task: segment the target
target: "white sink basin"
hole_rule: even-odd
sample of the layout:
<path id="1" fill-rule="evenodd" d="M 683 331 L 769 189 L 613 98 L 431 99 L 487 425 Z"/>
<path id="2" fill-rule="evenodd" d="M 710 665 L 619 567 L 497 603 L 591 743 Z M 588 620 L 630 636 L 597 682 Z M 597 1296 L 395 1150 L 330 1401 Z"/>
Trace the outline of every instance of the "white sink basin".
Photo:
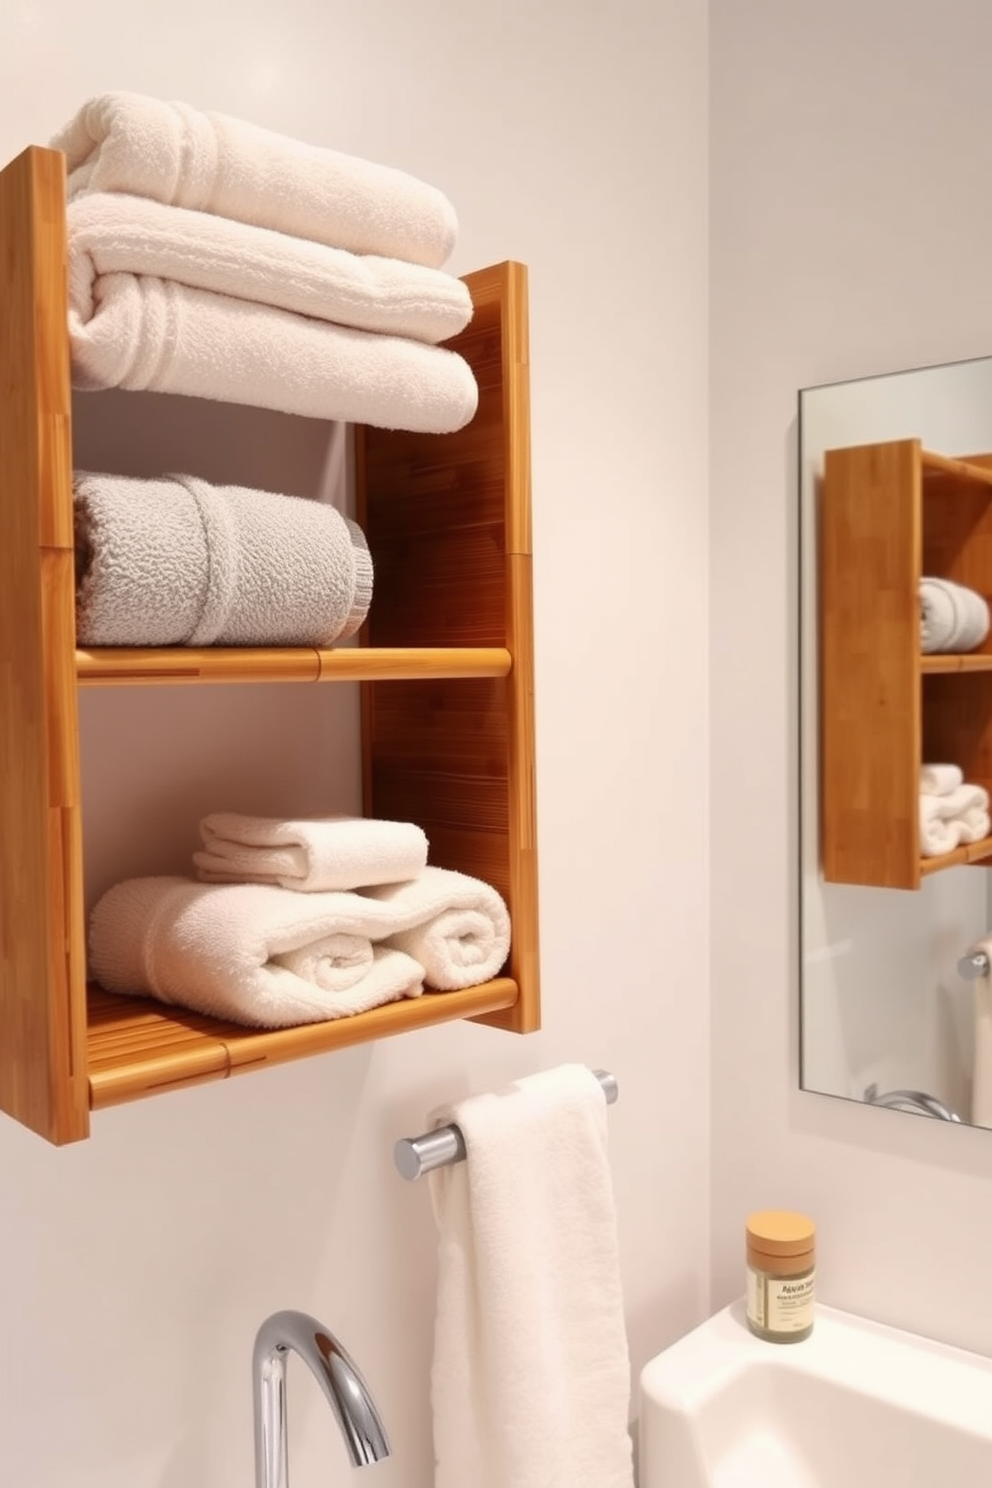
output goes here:
<path id="1" fill-rule="evenodd" d="M 649 1362 L 641 1374 L 640 1488 L 989 1488 L 992 1483 L 992 1360 L 819 1305 L 812 1335 L 803 1342 L 785 1345 L 762 1342 L 748 1331 L 741 1302 L 722 1311 Z"/>

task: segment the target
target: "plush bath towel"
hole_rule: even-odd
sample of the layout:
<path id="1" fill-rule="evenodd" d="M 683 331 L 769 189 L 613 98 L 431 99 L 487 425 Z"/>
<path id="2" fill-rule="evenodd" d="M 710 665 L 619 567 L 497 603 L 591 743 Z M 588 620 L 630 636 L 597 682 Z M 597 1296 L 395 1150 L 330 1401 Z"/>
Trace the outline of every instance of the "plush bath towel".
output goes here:
<path id="1" fill-rule="evenodd" d="M 439 190 L 401 171 L 335 151 L 303 143 L 236 118 L 130 92 L 113 92 L 90 99 L 50 142 L 67 154 L 69 198 L 85 192 L 123 192 L 264 227 L 358 253 L 383 255 L 438 268 L 450 257 L 457 237 L 457 220 L 450 202 Z"/>
<path id="2" fill-rule="evenodd" d="M 990 615 L 987 601 L 976 591 L 948 580 L 924 576 L 920 583 L 919 591 L 921 612 L 921 650 L 924 654 L 941 653 L 962 653 L 972 650 L 984 641 L 990 629 Z"/>
<path id="3" fill-rule="evenodd" d="M 193 854 L 200 879 L 207 882 L 246 882 L 267 883 L 302 892 L 346 890 L 413 879 L 421 874 L 427 864 L 428 844 L 424 831 L 413 823 L 345 817 L 316 820 L 279 820 L 216 812 L 199 823 L 204 849 Z"/>
<path id="4" fill-rule="evenodd" d="M 963 772 L 959 766 L 949 763 L 926 763 L 921 766 L 920 781 L 920 792 L 927 795 L 947 795 L 964 783 Z"/>
<path id="5" fill-rule="evenodd" d="M 359 329 L 437 343 L 457 334 L 471 321 L 473 306 L 466 284 L 448 273 L 393 259 L 360 255 L 206 213 L 168 206 L 140 197 L 100 193 L 83 195 L 68 207 L 70 302 L 83 325 L 93 320 L 102 275 L 124 273 L 171 281 Z"/>
<path id="6" fill-rule="evenodd" d="M 107 891 L 91 914 L 89 971 L 108 992 L 146 996 L 252 1026 L 278 1028 L 340 1018 L 422 991 L 423 968 L 401 952 L 368 943 L 377 917 L 361 904 L 341 904 L 352 895 L 304 895 L 262 885 L 207 886 L 177 876 L 126 880 Z"/>
<path id="7" fill-rule="evenodd" d="M 980 785 L 966 783 L 942 795 L 920 794 L 920 821 L 921 851 L 924 856 L 935 856 L 952 851 L 960 845 L 977 842 L 992 834 L 992 818 L 989 811 L 989 793 Z"/>
<path id="8" fill-rule="evenodd" d="M 474 877 L 429 865 L 417 879 L 363 889 L 363 893 L 378 900 L 391 915 L 402 917 L 404 924 L 390 933 L 388 942 L 424 965 L 428 987 L 442 991 L 456 990 L 491 979 L 500 971 L 509 953 L 511 930 L 509 915 L 502 897 L 493 887 Z"/>
<path id="9" fill-rule="evenodd" d="M 607 1146 L 607 1108 L 597 1079 L 587 1068 L 569 1065 L 518 1081 L 500 1093 L 473 1097 L 432 1114 L 432 1125 L 455 1121 L 464 1137 L 467 1160 L 429 1174 L 439 1236 L 437 1309 L 432 1384 L 436 1488 L 633 1488 L 633 1466 L 628 1424 L 630 1381 L 614 1207 Z"/>
<path id="10" fill-rule="evenodd" d="M 353 634 L 367 615 L 372 592 L 372 564 L 362 531 L 328 504 L 239 487 L 217 487 L 187 475 L 148 480 L 78 471 L 73 479 L 77 558 L 77 638 L 84 646 L 253 645 L 324 646 Z"/>
<path id="11" fill-rule="evenodd" d="M 422 876 L 391 895 L 386 888 L 354 892 L 299 893 L 263 884 L 204 884 L 176 876 L 127 880 L 108 891 L 92 912 L 90 928 L 90 972 L 111 992 L 151 996 L 210 1014 L 264 1026 L 285 1026 L 336 1017 L 403 995 L 416 995 L 427 978 L 437 990 L 440 982 L 425 976 L 426 967 L 391 939 L 452 907 L 489 902 L 495 891 L 464 875 L 427 867 Z M 354 937 L 371 941 L 373 952 L 393 952 L 397 955 L 372 955 L 366 976 L 343 992 L 330 984 L 315 988 L 297 974 L 310 960 L 345 955 L 350 970 L 355 954 Z M 447 956 L 459 972 L 458 986 L 476 985 L 496 974 L 505 955 L 501 939 L 491 935 L 488 959 L 451 944 Z M 434 946 L 436 975 L 445 972 L 445 954 Z M 477 914 L 466 928 L 470 938 L 483 935 Z M 415 892 L 425 879 L 433 884 L 433 892 Z"/>
<path id="12" fill-rule="evenodd" d="M 457 353 L 414 340 L 353 329 L 158 278 L 112 273 L 100 276 L 93 287 L 92 303 L 69 303 L 69 323 L 73 385 L 86 391 L 114 387 L 178 394 L 266 408 L 304 416 L 427 433 L 450 433 L 471 422 L 479 393 L 471 369 Z"/>

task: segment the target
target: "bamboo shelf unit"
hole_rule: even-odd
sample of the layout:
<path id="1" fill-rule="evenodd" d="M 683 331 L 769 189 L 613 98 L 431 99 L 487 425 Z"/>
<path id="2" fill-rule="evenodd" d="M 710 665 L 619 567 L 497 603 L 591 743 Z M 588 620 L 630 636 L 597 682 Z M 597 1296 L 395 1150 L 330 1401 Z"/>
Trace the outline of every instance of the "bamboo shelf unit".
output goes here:
<path id="1" fill-rule="evenodd" d="M 358 511 L 375 563 L 376 593 L 361 645 L 335 649 L 75 649 L 71 410 L 67 319 L 64 157 L 32 146 L 0 172 L 0 902 L 0 1108 L 56 1144 L 88 1137 L 90 1110 L 449 1020 L 469 1017 L 522 1033 L 539 1027 L 529 464 L 529 410 L 526 269 L 510 262 L 466 276 L 476 310 L 471 325 L 451 343 L 472 365 L 481 390 L 478 413 L 468 428 L 446 437 L 356 429 Z M 275 682 L 362 682 L 364 810 L 368 814 L 419 822 L 429 836 L 432 862 L 483 878 L 501 890 L 510 910 L 514 944 L 503 976 L 458 993 L 431 993 L 330 1022 L 276 1031 L 255 1030 L 87 986 L 77 687 Z"/>
<path id="2" fill-rule="evenodd" d="M 992 837 L 940 856 L 922 856 L 919 821 L 919 770 L 924 761 L 957 763 L 968 781 L 992 789 L 992 635 L 974 653 L 921 655 L 919 588 L 921 576 L 943 577 L 992 597 L 992 454 L 955 459 L 927 451 L 916 438 L 828 451 L 825 458 L 819 513 L 821 812 L 822 868 L 828 882 L 915 890 L 925 876 L 946 868 L 992 858 Z"/>

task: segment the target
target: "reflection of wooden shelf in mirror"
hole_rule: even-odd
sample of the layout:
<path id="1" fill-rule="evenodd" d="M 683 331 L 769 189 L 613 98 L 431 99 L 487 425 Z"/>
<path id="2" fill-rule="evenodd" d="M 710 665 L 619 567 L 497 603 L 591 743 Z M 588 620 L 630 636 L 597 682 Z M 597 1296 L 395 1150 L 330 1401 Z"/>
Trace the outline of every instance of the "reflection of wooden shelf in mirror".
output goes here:
<path id="1" fill-rule="evenodd" d="M 75 649 L 71 419 L 65 271 L 64 158 L 36 147 L 0 172 L 0 493 L 4 525 L 0 554 L 0 725 L 5 753 L 0 782 L 0 1108 L 55 1143 L 87 1137 L 90 1109 L 456 1018 L 471 1018 L 523 1033 L 539 1026 L 531 614 L 527 281 L 524 266 L 508 262 L 467 276 L 474 320 L 450 345 L 468 360 L 479 385 L 479 411 L 466 429 L 441 437 L 368 429 L 356 430 L 358 512 L 375 563 L 376 591 L 362 646 L 333 649 Z M 365 814 L 420 823 L 431 842 L 431 861 L 492 882 L 507 901 L 514 933 L 506 975 L 462 992 L 430 993 L 325 1024 L 275 1031 L 250 1030 L 147 1000 L 118 998 L 86 985 L 81 793 L 77 715 L 78 686 L 278 682 L 355 681 L 363 687 L 363 798 Z"/>
<path id="2" fill-rule="evenodd" d="M 931 453 L 911 439 L 826 452 L 819 512 L 821 819 L 822 868 L 827 882 L 918 889 L 924 875 L 992 856 L 992 842 L 977 843 L 938 857 L 924 859 L 920 851 L 919 770 L 924 759 L 960 764 L 966 780 L 992 789 L 992 636 L 975 652 L 959 655 L 920 655 L 919 584 L 923 575 L 945 577 L 988 596 L 992 591 L 992 455 L 976 455 L 961 459 Z"/>

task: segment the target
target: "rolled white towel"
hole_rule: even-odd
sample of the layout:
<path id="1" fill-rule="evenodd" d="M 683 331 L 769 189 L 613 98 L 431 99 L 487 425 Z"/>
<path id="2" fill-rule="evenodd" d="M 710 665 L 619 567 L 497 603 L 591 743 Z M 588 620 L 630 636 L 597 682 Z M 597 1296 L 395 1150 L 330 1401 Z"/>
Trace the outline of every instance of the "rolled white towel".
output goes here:
<path id="1" fill-rule="evenodd" d="M 440 190 L 402 171 L 287 137 L 237 118 L 131 92 L 117 91 L 90 98 L 50 142 L 67 156 L 69 200 L 94 191 L 126 193 L 259 226 L 360 254 L 376 254 L 437 268 L 449 258 L 457 238 L 457 217 L 451 204 Z"/>
<path id="2" fill-rule="evenodd" d="M 987 635 L 990 627 L 989 608 L 983 597 L 973 590 L 949 580 L 925 576 L 920 582 L 919 591 L 921 614 L 921 651 L 925 654 L 966 652 L 980 645 Z"/>
<path id="3" fill-rule="evenodd" d="M 922 764 L 920 775 L 920 789 L 922 794 L 931 795 L 946 795 L 964 783 L 963 772 L 959 766 L 949 763 Z"/>
<path id="4" fill-rule="evenodd" d="M 498 892 L 484 881 L 450 870 L 428 866 L 420 877 L 410 882 L 373 887 L 362 891 L 408 921 L 409 928 L 399 929 L 388 936 L 388 944 L 407 953 L 424 967 L 428 987 L 440 991 L 456 990 L 491 979 L 500 971 L 509 953 L 511 929 L 507 907 Z"/>
<path id="5" fill-rule="evenodd" d="M 252 1026 L 275 1028 L 300 1025 L 351 1015 L 423 991 L 423 967 L 399 950 L 378 945 L 359 950 L 354 941 L 387 930 L 390 918 L 378 907 L 347 893 L 303 895 L 264 885 L 204 885 L 177 876 L 127 880 L 111 888 L 96 904 L 90 919 L 90 972 L 109 992 L 146 996 Z"/>
<path id="6" fill-rule="evenodd" d="M 339 816 L 321 820 L 282 820 L 215 812 L 202 820 L 199 827 L 205 848 L 192 856 L 202 881 L 220 883 L 248 882 L 270 884 L 306 893 L 350 889 L 414 879 L 422 873 L 427 863 L 428 839 L 416 824 Z"/>
<path id="7" fill-rule="evenodd" d="M 961 844 L 979 841 L 990 834 L 989 795 L 985 788 L 976 784 L 964 784 L 943 795 L 920 794 L 920 825 L 921 851 L 924 856 L 938 856 L 953 850 Z"/>

